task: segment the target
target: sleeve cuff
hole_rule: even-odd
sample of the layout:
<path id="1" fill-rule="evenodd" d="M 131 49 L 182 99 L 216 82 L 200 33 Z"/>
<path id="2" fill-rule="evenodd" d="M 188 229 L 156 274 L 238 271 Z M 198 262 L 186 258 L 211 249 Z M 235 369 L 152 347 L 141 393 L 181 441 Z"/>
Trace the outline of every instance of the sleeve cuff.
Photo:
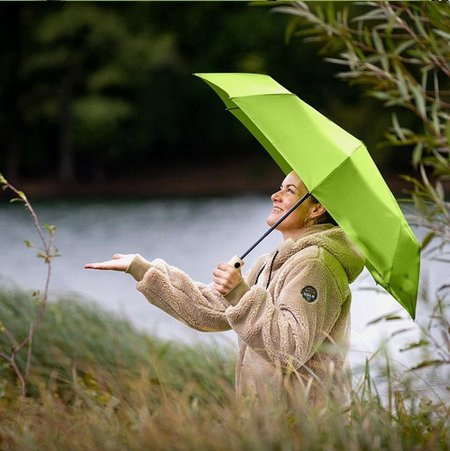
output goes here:
<path id="1" fill-rule="evenodd" d="M 238 304 L 243 295 L 250 290 L 250 289 L 246 282 L 242 279 L 239 284 L 234 287 L 230 292 L 223 296 L 226 298 L 230 305 L 234 306 Z"/>
<path id="2" fill-rule="evenodd" d="M 140 255 L 136 253 L 136 255 L 126 270 L 126 272 L 133 276 L 133 277 L 138 283 L 142 280 L 145 274 L 151 266 L 151 263 L 149 262 Z"/>

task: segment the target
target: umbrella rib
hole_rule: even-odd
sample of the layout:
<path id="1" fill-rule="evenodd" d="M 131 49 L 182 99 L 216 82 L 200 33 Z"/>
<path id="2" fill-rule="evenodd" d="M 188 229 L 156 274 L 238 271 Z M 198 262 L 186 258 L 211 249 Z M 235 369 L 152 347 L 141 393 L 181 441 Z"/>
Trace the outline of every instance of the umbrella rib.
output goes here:
<path id="1" fill-rule="evenodd" d="M 293 93 L 289 92 L 277 92 L 279 93 L 261 94 L 241 95 L 235 95 L 231 97 L 228 97 L 227 101 L 229 101 L 233 102 L 234 99 L 238 99 L 248 97 L 256 97 L 260 96 L 264 97 L 277 96 L 291 96 L 296 97 Z M 226 111 L 229 111 L 235 109 L 240 109 L 240 108 L 236 106 L 234 107 L 226 107 Z"/>
<path id="2" fill-rule="evenodd" d="M 346 157 L 340 162 L 338 166 L 337 166 L 323 178 L 320 182 L 316 184 L 315 188 L 319 187 L 323 181 L 330 177 L 331 176 L 340 169 L 355 152 L 363 146 L 365 145 L 360 141 L 358 146 L 352 150 L 350 154 L 346 155 Z M 311 188 L 312 192 L 314 188 Z"/>

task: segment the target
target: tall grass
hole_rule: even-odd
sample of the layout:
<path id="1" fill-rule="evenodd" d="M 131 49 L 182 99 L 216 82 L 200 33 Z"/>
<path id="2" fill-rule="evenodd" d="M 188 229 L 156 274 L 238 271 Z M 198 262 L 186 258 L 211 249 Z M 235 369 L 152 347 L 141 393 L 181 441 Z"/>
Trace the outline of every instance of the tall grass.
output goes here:
<path id="1" fill-rule="evenodd" d="M 128 323 L 79 300 L 67 298 L 50 304 L 45 319 L 35 337 L 30 395 L 21 401 L 13 374 L 7 366 L 0 369 L 0 449 L 5 450 L 91 450 L 143 450 L 235 450 L 324 450 L 328 449 L 363 450 L 398 450 L 449 449 L 448 419 L 449 409 L 445 402 L 432 404 L 425 394 L 393 388 L 391 404 L 380 401 L 375 389 L 371 368 L 367 366 L 359 389 L 355 390 L 349 416 L 330 410 L 321 410 L 305 405 L 288 412 L 274 406 L 252 411 L 234 396 L 233 383 L 234 356 L 227 356 L 212 348 L 195 348 L 158 340 L 135 331 Z M 2 290 L 0 294 L 0 318 L 18 336 L 26 333 L 27 318 L 34 312 L 32 297 L 19 290 Z M 5 338 L 0 336 L 0 346 L 7 346 Z"/>

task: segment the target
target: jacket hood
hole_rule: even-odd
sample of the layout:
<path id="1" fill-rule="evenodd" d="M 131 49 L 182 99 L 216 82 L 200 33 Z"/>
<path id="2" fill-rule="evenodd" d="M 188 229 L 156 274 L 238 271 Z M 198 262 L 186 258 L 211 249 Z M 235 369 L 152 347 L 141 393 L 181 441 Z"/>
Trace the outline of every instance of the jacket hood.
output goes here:
<path id="1" fill-rule="evenodd" d="M 340 227 L 327 224 L 309 227 L 302 236 L 296 239 L 286 239 L 278 249 L 277 262 L 277 266 L 282 264 L 290 257 L 306 247 L 313 246 L 318 246 L 324 248 L 334 256 L 340 263 L 343 267 L 348 277 L 349 283 L 353 282 L 363 269 L 365 258 L 356 247 L 349 239 Z"/>

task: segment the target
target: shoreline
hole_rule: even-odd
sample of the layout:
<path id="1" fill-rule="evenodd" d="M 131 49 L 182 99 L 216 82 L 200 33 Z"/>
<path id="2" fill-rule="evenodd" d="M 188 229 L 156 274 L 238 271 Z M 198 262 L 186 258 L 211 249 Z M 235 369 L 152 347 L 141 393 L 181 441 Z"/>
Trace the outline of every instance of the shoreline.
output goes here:
<path id="1" fill-rule="evenodd" d="M 255 194 L 270 195 L 276 190 L 284 175 L 280 169 L 272 162 L 258 161 L 240 161 L 238 166 L 235 161 L 231 161 L 226 164 L 200 164 L 194 167 L 189 167 L 185 165 L 164 165 L 157 169 L 149 170 L 137 176 L 126 175 L 95 182 L 80 182 L 68 185 L 60 182 L 54 178 L 23 178 L 17 181 L 10 181 L 16 188 L 22 191 L 32 200 L 77 199 L 102 198 L 182 197 L 197 197 L 226 196 Z M 397 174 L 383 174 L 384 179 L 396 198 L 407 197 L 408 191 L 412 189 L 412 184 L 404 180 Z M 11 197 L 1 191 L 0 201 Z M 450 183 L 446 183 L 445 190 L 450 189 Z"/>

